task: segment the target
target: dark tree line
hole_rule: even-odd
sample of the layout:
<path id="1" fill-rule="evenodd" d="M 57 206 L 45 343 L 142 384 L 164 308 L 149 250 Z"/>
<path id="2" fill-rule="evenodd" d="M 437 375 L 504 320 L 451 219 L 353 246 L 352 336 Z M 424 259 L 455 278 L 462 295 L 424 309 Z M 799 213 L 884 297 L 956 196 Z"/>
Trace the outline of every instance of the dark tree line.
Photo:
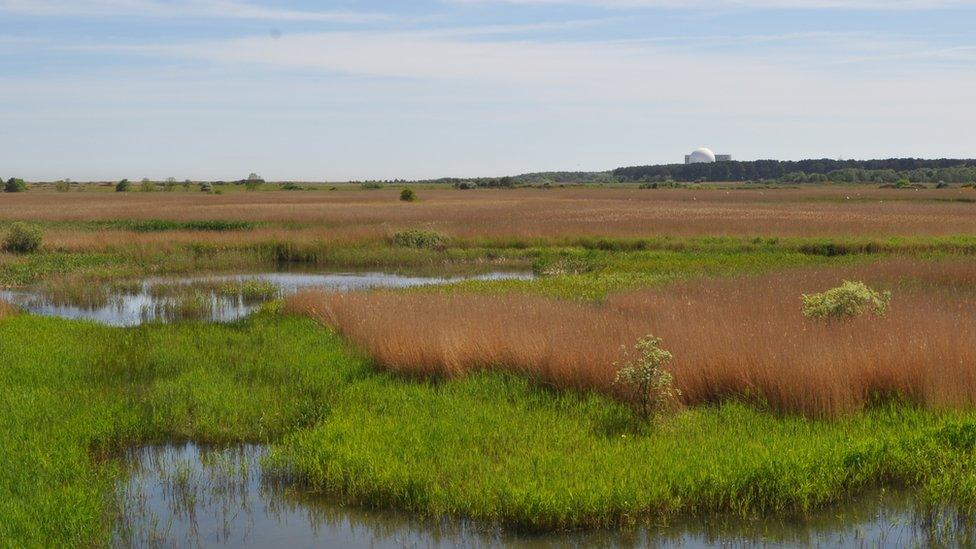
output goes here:
<path id="1" fill-rule="evenodd" d="M 798 174 L 827 176 L 843 174 L 845 180 L 861 181 L 851 174 L 865 174 L 864 181 L 878 181 L 873 173 L 901 174 L 910 173 L 918 177 L 922 174 L 930 174 L 935 177 L 944 170 L 952 170 L 966 174 L 976 167 L 976 160 L 895 158 L 878 160 L 842 160 L 820 159 L 793 161 L 765 160 L 749 161 L 731 161 L 711 163 L 639 166 L 618 168 L 612 172 L 617 181 L 664 181 L 671 180 L 684 182 L 705 181 L 742 181 L 799 179 Z"/>

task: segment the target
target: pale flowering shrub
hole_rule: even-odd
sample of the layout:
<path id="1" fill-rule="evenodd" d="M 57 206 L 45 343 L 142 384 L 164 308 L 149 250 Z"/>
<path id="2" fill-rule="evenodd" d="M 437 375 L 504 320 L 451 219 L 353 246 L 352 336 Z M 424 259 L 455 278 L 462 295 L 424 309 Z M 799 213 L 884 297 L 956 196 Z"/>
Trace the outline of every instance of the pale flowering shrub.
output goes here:
<path id="1" fill-rule="evenodd" d="M 872 289 L 862 282 L 856 281 L 843 281 L 842 285 L 819 294 L 803 295 L 803 314 L 810 318 L 824 320 L 835 320 L 856 317 L 868 312 L 881 316 L 885 314 L 891 299 L 891 293 L 887 291 L 880 292 Z"/>
<path id="2" fill-rule="evenodd" d="M 673 384 L 673 375 L 664 368 L 672 358 L 672 354 L 660 347 L 661 339 L 648 335 L 638 340 L 626 362 L 613 364 L 617 371 L 614 384 L 623 394 L 645 421 L 674 408 L 681 393 Z"/>

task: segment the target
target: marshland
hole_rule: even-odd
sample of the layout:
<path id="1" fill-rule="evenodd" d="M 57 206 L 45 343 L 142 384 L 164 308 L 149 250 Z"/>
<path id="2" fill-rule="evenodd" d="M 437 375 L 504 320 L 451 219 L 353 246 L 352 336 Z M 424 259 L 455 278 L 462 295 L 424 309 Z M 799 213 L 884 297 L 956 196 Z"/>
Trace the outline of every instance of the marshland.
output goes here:
<path id="1" fill-rule="evenodd" d="M 0 195 L 0 285 L 0 540 L 9 545 L 253 544 L 290 532 L 303 540 L 399 545 L 404 538 L 420 545 L 706 543 L 728 541 L 802 544 L 831 539 L 916 543 L 970 540 L 969 512 L 976 503 L 976 194 L 972 188 L 897 190 L 855 185 L 810 185 L 799 188 L 718 185 L 676 189 L 641 189 L 628 185 L 464 190 L 414 185 L 415 201 L 400 200 L 400 187 L 312 186 L 301 192 L 230 186 L 221 194 L 185 190 L 117 193 L 98 185 L 74 185 L 66 191 L 35 183 L 27 191 Z M 650 387 L 625 382 L 635 370 L 653 376 Z M 13 235 L 36 237 L 36 246 L 11 245 Z M 861 294 L 828 293 L 853 280 Z M 135 313 L 129 322 L 88 311 Z M 152 306 L 137 313 L 126 299 Z"/>

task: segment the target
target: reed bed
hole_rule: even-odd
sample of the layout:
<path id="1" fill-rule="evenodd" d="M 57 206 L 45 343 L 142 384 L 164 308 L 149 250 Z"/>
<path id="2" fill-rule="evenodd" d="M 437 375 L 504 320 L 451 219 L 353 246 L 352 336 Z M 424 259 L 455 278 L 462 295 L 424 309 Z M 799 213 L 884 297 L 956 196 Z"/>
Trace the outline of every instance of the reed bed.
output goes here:
<path id="1" fill-rule="evenodd" d="M 538 238 L 568 236 L 640 237 L 650 235 L 695 236 L 834 236 L 951 235 L 976 233 L 976 190 L 952 189 L 911 191 L 857 187 L 813 186 L 801 189 L 699 190 L 685 189 L 583 188 L 456 191 L 445 189 L 422 189 L 417 203 L 399 202 L 398 190 L 283 193 L 231 193 L 216 196 L 199 193 L 25 193 L 5 197 L 0 203 L 0 221 L 25 220 L 36 222 L 99 222 L 107 220 L 164 220 L 174 222 L 228 221 L 313 226 L 324 230 L 329 238 L 378 238 L 405 227 L 425 226 L 461 238 L 511 237 Z M 144 239 L 156 241 L 166 236 L 150 235 Z"/>
<path id="2" fill-rule="evenodd" d="M 384 367 L 399 374 L 426 377 L 456 377 L 480 368 L 501 368 L 527 375 L 559 388 L 589 389 L 595 387 L 606 388 L 613 378 L 611 364 L 620 357 L 619 344 L 636 340 L 642 331 L 623 316 L 592 305 L 557 301 L 526 294 L 494 296 L 455 293 L 431 295 L 389 292 L 332 293 L 309 291 L 291 296 L 286 302 L 286 310 L 312 317 L 336 329 L 361 348 L 365 349 Z"/>
<path id="3" fill-rule="evenodd" d="M 517 372 L 557 388 L 592 389 L 613 394 L 614 362 L 622 358 L 622 347 L 632 345 L 640 335 L 651 333 L 664 339 L 664 346 L 676 357 L 670 366 L 685 405 L 707 404 L 732 399 L 753 401 L 782 413 L 795 413 L 813 417 L 834 417 L 859 411 L 879 400 L 899 399 L 931 409 L 971 407 L 976 399 L 976 264 L 967 261 L 915 262 L 903 260 L 867 266 L 808 269 L 766 276 L 704 281 L 614 295 L 598 306 L 523 295 L 489 296 L 463 294 L 423 295 L 385 292 L 348 294 L 304 293 L 288 299 L 288 310 L 306 314 L 334 328 L 372 356 L 379 365 L 396 373 L 423 376 L 455 376 L 485 368 Z M 823 291 L 853 277 L 896 292 L 886 317 L 866 316 L 842 322 L 818 322 L 802 316 L 800 294 Z"/>

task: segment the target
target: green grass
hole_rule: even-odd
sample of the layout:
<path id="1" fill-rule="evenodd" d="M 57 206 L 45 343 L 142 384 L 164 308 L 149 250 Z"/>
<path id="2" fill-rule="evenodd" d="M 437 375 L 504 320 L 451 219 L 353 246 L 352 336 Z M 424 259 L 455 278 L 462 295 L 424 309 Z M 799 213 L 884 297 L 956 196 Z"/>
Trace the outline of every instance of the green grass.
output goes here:
<path id="1" fill-rule="evenodd" d="M 21 256 L 0 253 L 0 285 L 26 285 L 53 275 L 78 273 L 98 279 L 209 272 L 268 270 L 283 266 L 325 269 L 378 270 L 445 275 L 496 270 L 528 269 L 567 260 L 583 268 L 530 288 L 549 295 L 590 299 L 602 297 L 609 291 L 693 276 L 717 276 L 762 272 L 778 268 L 831 262 L 868 260 L 890 256 L 932 257 L 976 255 L 976 236 L 871 238 L 865 237 L 807 238 L 748 237 L 705 237 L 683 238 L 661 236 L 644 238 L 599 238 L 595 237 L 446 239 L 443 250 L 397 246 L 381 239 L 298 242 L 290 239 L 247 241 L 232 245 L 215 245 L 203 237 L 196 242 L 171 246 L 133 245 L 124 239 L 109 243 L 104 252 L 77 252 L 48 248 L 39 253 Z M 43 228 L 73 228 L 82 231 L 102 229 L 109 226 L 136 231 L 160 231 L 193 228 L 226 231 L 248 231 L 256 227 L 244 221 L 121 221 L 101 222 L 60 222 L 39 224 Z M 472 283 L 468 287 L 485 291 L 525 291 L 526 282 Z"/>
<path id="2" fill-rule="evenodd" d="M 778 416 L 737 403 L 692 409 L 654 426 L 640 427 L 627 408 L 598 395 L 551 392 L 518 377 L 487 374 L 450 382 L 414 382 L 379 373 L 331 333 L 306 320 L 266 312 L 231 326 L 190 323 L 123 329 L 21 315 L 0 320 L 0 545 L 21 546 L 101 545 L 109 542 L 113 512 L 112 485 L 123 473 L 112 457 L 127 446 L 170 441 L 274 443 L 269 465 L 297 477 L 313 489 L 367 505 L 400 507 L 420 514 L 464 516 L 530 530 L 616 525 L 692 512 L 727 511 L 741 514 L 802 511 L 883 483 L 920 488 L 925 498 L 970 503 L 976 482 L 971 466 L 976 440 L 976 413 L 933 413 L 894 405 L 833 423 Z"/>

